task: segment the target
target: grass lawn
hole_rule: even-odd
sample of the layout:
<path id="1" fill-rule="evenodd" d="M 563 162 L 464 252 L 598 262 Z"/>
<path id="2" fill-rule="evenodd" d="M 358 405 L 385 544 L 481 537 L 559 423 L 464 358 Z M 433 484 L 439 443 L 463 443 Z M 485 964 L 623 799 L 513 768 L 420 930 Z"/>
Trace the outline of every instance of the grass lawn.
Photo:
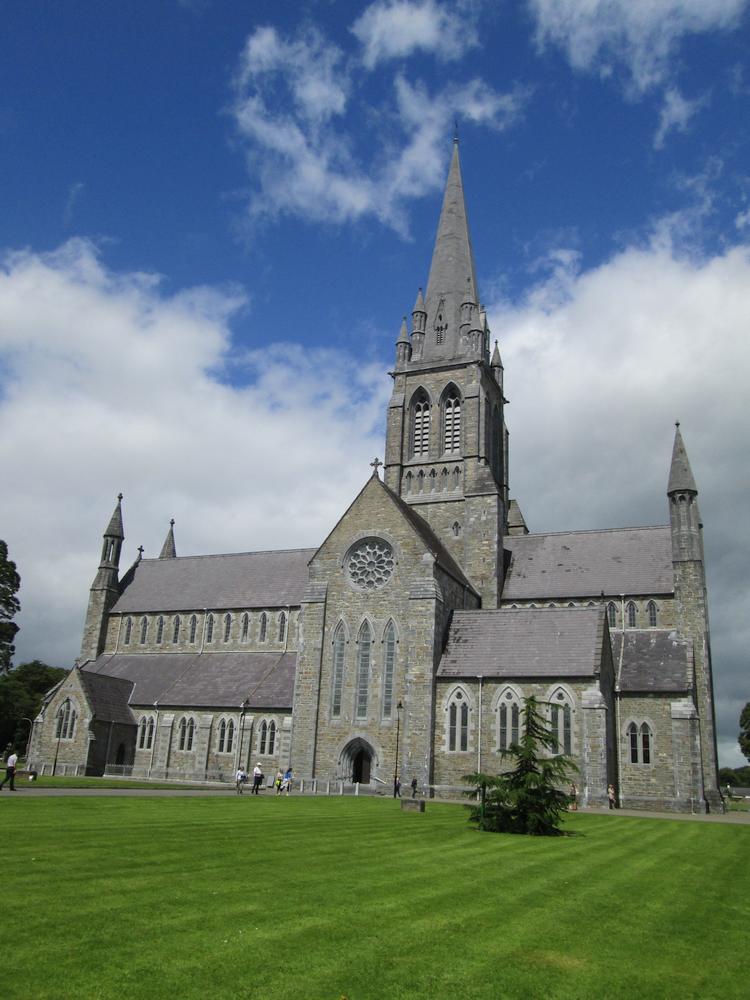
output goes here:
<path id="1" fill-rule="evenodd" d="M 111 777 L 101 777 L 49 775 L 39 776 L 32 785 L 25 774 L 16 778 L 16 785 L 20 788 L 30 787 L 55 788 L 118 788 L 141 789 L 201 789 L 222 786 L 181 782 L 156 781 Z M 233 784 L 224 785 L 225 788 L 234 788 Z"/>
<path id="2" fill-rule="evenodd" d="M 390 799 L 237 797 L 205 798 L 51 798 L 0 795 L 0 825 L 5 855 L 1 904 L 3 940 L 2 1000 L 243 998 L 325 1000 L 377 998 L 571 998 L 746 997 L 746 948 L 750 914 L 750 827 L 579 814 L 568 817 L 569 838 L 541 839 L 478 833 L 468 827 L 463 807 L 428 803 L 426 814 L 403 814 Z"/>

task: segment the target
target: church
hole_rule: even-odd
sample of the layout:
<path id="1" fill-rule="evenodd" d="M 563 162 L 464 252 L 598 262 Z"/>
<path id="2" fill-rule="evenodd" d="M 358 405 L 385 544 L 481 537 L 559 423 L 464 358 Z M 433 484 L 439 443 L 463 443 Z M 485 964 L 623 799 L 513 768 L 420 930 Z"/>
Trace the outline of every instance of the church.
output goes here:
<path id="1" fill-rule="evenodd" d="M 500 772 L 503 751 L 518 739 L 526 697 L 540 700 L 559 750 L 574 758 L 582 805 L 606 806 L 610 783 L 623 807 L 695 812 L 720 808 L 706 585 L 698 492 L 678 425 L 670 464 L 665 454 L 666 523 L 655 526 L 534 534 L 511 493 L 502 359 L 479 298 L 457 144 L 455 140 L 428 279 L 396 341 L 383 463 L 375 459 L 372 475 L 317 548 L 178 557 L 172 521 L 158 559 L 141 558 L 120 576 L 120 557 L 124 536 L 121 496 L 104 532 L 100 564 L 91 588 L 79 661 L 66 679 L 48 694 L 31 733 L 29 765 L 42 773 L 121 774 L 154 779 L 232 780 L 237 767 L 259 764 L 269 778 L 290 765 L 306 787 L 361 788 L 389 793 L 396 773 L 426 796 L 456 796 L 467 772 Z"/>

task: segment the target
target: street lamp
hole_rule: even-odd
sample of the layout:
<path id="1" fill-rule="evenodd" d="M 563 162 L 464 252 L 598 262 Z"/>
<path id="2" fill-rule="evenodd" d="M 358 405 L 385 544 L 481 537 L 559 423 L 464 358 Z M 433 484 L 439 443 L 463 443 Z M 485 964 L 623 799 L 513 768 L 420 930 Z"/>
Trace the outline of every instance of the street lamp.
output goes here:
<path id="1" fill-rule="evenodd" d="M 402 702 L 400 700 L 397 704 L 397 723 L 396 748 L 394 766 L 393 797 L 396 798 L 398 793 L 398 771 L 399 749 L 400 723 L 400 714 L 403 708 Z"/>
<path id="2" fill-rule="evenodd" d="M 33 732 L 34 722 L 30 719 L 26 717 L 21 717 L 21 721 L 25 721 L 29 723 L 29 730 L 27 742 L 26 747 L 26 751 L 25 756 L 26 764 L 28 767 L 28 758 L 31 742 Z"/>

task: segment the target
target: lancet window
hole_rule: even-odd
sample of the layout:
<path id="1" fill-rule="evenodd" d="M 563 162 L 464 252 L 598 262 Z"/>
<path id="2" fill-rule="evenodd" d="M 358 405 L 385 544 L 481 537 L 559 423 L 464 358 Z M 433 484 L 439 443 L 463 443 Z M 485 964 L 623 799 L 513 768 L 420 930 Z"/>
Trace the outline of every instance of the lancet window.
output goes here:
<path id="1" fill-rule="evenodd" d="M 430 428 L 430 403 L 426 394 L 422 392 L 415 399 L 412 410 L 412 423 L 413 429 L 412 450 L 413 456 L 426 456 L 429 452 Z"/>
<path id="2" fill-rule="evenodd" d="M 396 630 L 393 622 L 389 622 L 384 633 L 383 683 L 383 696 L 382 713 L 384 718 L 391 718 L 393 709 L 393 698 L 396 650 Z"/>
<path id="3" fill-rule="evenodd" d="M 357 676 L 355 704 L 355 714 L 357 719 L 365 719 L 367 715 L 369 687 L 369 682 L 372 648 L 372 633 L 368 623 L 364 622 L 359 632 L 357 656 Z"/>
<path id="4" fill-rule="evenodd" d="M 443 452 L 459 452 L 461 448 L 461 402 L 456 388 L 450 388 L 443 404 Z"/>
<path id="5" fill-rule="evenodd" d="M 630 758 L 630 762 L 634 764 L 650 764 L 652 756 L 653 736 L 652 731 L 648 723 L 644 722 L 639 726 L 636 722 L 630 722 L 627 728 L 627 733 L 629 745 Z"/>
<path id="6" fill-rule="evenodd" d="M 345 648 L 345 632 L 343 623 L 339 623 L 335 631 L 333 641 L 333 659 L 331 705 L 331 717 L 338 718 L 341 714 Z"/>
<path id="7" fill-rule="evenodd" d="M 448 720 L 448 737 L 447 742 L 449 751 L 468 751 L 469 705 L 465 693 L 459 689 L 452 696 L 447 708 Z"/>
<path id="8" fill-rule="evenodd" d="M 55 738 L 59 740 L 68 740 L 73 739 L 77 718 L 77 714 L 70 699 L 68 697 L 60 707 L 56 715 Z"/>

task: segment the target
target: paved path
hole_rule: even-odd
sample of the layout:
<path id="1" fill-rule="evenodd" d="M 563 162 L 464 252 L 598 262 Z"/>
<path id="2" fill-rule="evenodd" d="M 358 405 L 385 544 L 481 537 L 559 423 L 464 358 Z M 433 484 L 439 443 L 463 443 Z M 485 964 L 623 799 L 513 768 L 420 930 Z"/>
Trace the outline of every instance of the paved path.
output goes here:
<path id="1" fill-rule="evenodd" d="M 233 786 L 204 788 L 147 788 L 45 787 L 41 785 L 28 786 L 22 785 L 13 793 L 7 790 L 8 798 L 49 797 L 222 797 L 237 795 Z M 750 825 L 750 812 L 738 812 L 702 814 L 675 813 L 619 809 L 615 810 L 581 809 L 582 814 L 606 816 L 614 820 L 621 816 L 658 819 Z M 275 797 L 270 790 L 261 794 L 265 797 Z M 452 800 L 454 804 L 467 805 L 466 801 Z M 6 792 L 3 788 L 0 799 L 5 798 Z M 302 797 L 311 797 L 311 793 L 303 793 Z M 445 803 L 451 800 L 434 800 Z M 300 797 L 299 792 L 292 797 Z M 428 806 L 433 802 L 427 799 Z M 249 790 L 243 794 L 250 795 Z M 336 799 L 340 796 L 329 796 Z M 369 795 L 362 797 L 373 798 Z"/>

